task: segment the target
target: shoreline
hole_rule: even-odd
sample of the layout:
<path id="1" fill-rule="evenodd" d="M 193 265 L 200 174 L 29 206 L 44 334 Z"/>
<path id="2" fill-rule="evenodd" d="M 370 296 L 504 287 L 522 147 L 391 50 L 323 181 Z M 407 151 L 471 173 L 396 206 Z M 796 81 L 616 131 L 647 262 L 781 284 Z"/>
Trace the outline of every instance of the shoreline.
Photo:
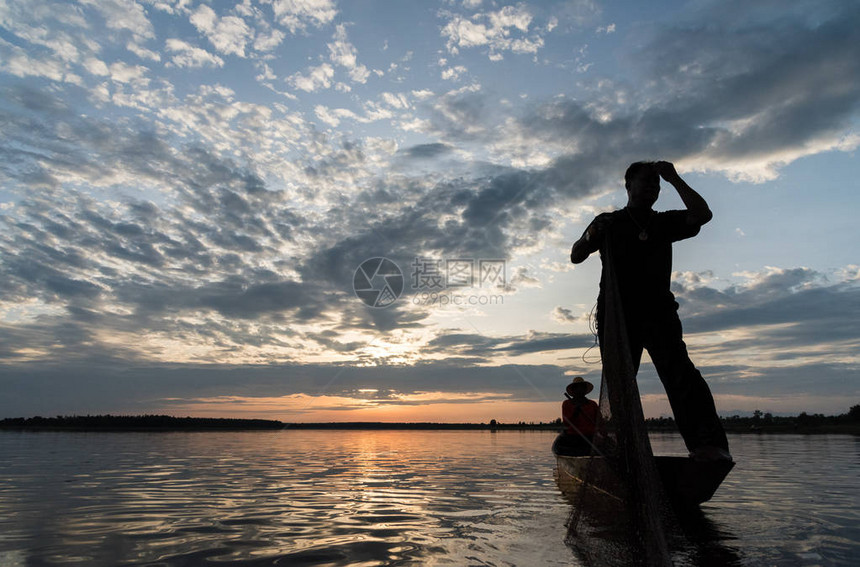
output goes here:
<path id="1" fill-rule="evenodd" d="M 465 430 L 504 431 L 560 431 L 562 427 L 559 422 L 541 423 L 445 423 L 423 422 L 341 422 L 291 423 L 274 420 L 250 419 L 173 417 L 169 416 L 76 416 L 49 418 L 9 418 L 0 420 L 0 431 L 16 431 L 151 432 L 189 431 L 198 432 L 243 431 L 322 430 L 340 431 L 349 430 L 416 430 L 461 431 Z M 735 434 L 833 434 L 860 435 L 860 422 L 849 421 L 825 423 L 799 423 L 784 417 L 778 423 L 757 423 L 751 418 L 734 418 L 722 419 L 725 432 Z M 645 420 L 649 432 L 678 433 L 673 424 L 662 420 Z"/>

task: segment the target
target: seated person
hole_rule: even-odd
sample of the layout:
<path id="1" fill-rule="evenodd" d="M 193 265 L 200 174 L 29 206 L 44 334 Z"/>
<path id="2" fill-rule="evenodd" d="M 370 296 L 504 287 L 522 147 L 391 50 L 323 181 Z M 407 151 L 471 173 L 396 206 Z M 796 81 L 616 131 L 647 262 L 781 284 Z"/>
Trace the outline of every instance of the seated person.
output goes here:
<path id="1" fill-rule="evenodd" d="M 585 396 L 594 389 L 592 384 L 581 377 L 575 377 L 572 383 L 567 386 L 565 394 L 566 398 L 562 405 L 562 417 L 565 429 L 556 439 L 553 445 L 553 453 L 572 456 L 583 455 L 589 455 L 591 451 L 591 442 L 594 436 L 599 416 L 599 405 L 594 401 L 589 399 Z"/>

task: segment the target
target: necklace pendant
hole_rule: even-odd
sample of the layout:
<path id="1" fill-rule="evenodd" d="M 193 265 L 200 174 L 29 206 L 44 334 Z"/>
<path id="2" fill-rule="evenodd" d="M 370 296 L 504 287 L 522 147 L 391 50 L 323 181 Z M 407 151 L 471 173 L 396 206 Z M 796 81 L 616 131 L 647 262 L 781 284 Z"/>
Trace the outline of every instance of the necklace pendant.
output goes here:
<path id="1" fill-rule="evenodd" d="M 638 237 L 640 241 L 645 241 L 648 239 L 648 235 L 646 231 L 644 230 L 643 230 L 639 233 Z"/>

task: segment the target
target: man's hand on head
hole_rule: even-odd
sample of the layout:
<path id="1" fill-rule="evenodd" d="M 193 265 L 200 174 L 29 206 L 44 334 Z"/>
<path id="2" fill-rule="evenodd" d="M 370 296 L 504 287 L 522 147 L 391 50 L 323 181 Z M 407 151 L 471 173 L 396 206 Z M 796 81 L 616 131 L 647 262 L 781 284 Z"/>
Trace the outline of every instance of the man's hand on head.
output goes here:
<path id="1" fill-rule="evenodd" d="M 680 177 L 677 172 L 673 163 L 666 161 L 657 161 L 655 166 L 659 175 L 665 180 L 670 183 Z"/>
<path id="2" fill-rule="evenodd" d="M 680 177 L 672 163 L 667 161 L 659 161 L 654 164 L 660 176 L 675 188 L 687 209 L 688 213 L 687 224 L 694 224 L 700 226 L 705 224 L 711 220 L 713 214 L 709 208 L 707 202 Z"/>

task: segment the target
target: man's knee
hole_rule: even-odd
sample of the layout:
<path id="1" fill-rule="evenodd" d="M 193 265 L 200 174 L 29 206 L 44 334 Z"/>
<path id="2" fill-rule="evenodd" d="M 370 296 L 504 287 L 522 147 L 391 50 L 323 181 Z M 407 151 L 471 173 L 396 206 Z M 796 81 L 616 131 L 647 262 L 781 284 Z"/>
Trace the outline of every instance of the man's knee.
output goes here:
<path id="1" fill-rule="evenodd" d="M 657 349 L 649 350 L 649 355 L 662 382 L 666 387 L 685 388 L 693 388 L 704 383 L 704 379 L 688 355 L 682 343 L 682 347 L 662 350 Z"/>

